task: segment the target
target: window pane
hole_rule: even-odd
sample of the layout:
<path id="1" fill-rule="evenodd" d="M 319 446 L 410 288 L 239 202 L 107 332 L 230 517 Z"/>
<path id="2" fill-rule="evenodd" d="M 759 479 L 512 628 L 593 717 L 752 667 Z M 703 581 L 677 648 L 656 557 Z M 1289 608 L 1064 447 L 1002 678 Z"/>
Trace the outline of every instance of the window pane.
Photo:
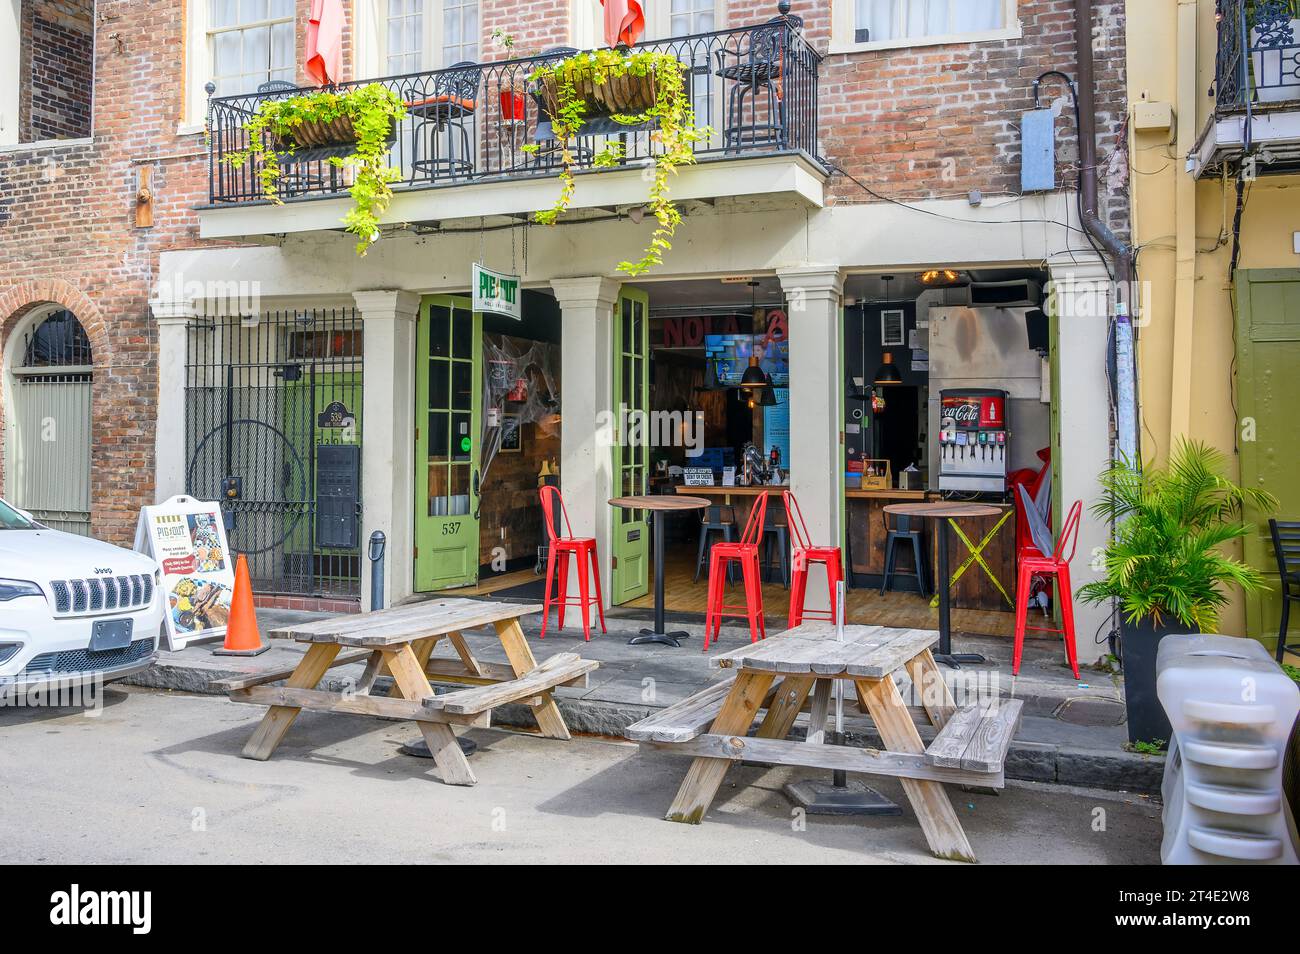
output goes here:
<path id="1" fill-rule="evenodd" d="M 963 2 L 953 4 L 954 32 L 968 32 L 998 29 L 1008 25 L 1003 22 L 1004 4 L 1001 0 L 963 0 Z"/>
<path id="2" fill-rule="evenodd" d="M 238 21 L 238 0 L 212 0 L 210 8 L 211 12 L 211 26 L 217 28 L 236 25 Z"/>
<path id="3" fill-rule="evenodd" d="M 458 466 L 453 464 L 450 469 L 451 475 L 451 484 L 449 490 L 448 515 L 466 515 L 471 512 L 470 503 L 470 468 L 467 464 Z"/>
<path id="4" fill-rule="evenodd" d="M 241 51 L 240 33 L 236 32 L 222 33 L 214 35 L 214 75 L 221 77 L 228 77 L 240 73 Z"/>
<path id="5" fill-rule="evenodd" d="M 256 75 L 259 71 L 264 75 L 269 72 L 270 54 L 270 36 L 268 27 L 243 30 L 243 52 L 242 57 L 243 71 L 247 74 Z"/>
<path id="6" fill-rule="evenodd" d="M 240 23 L 252 23 L 268 19 L 268 0 L 240 0 Z"/>
<path id="7" fill-rule="evenodd" d="M 272 18 L 283 17 L 292 17 L 294 14 L 294 4 L 293 0 L 271 0 L 270 7 L 270 14 Z"/>
<path id="8" fill-rule="evenodd" d="M 454 461 L 469 461 L 474 437 L 470 429 L 471 414 L 458 412 L 452 415 L 452 455 Z"/>
<path id="9" fill-rule="evenodd" d="M 294 64 L 294 25 L 290 23 L 275 24 L 271 29 L 272 48 L 271 53 L 271 70 L 276 71 L 281 71 Z"/>

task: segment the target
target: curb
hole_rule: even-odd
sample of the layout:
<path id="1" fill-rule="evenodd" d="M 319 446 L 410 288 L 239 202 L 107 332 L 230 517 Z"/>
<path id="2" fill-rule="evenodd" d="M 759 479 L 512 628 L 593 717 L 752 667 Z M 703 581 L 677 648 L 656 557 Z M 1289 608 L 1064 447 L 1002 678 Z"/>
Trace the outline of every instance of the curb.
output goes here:
<path id="1" fill-rule="evenodd" d="M 1148 794 L 1159 793 L 1165 765 L 1165 757 L 1108 749 L 1093 749 L 1051 743 L 1013 741 L 1006 760 L 1005 777 L 1009 779 Z M 627 727 L 651 714 L 656 707 L 591 701 L 556 695 L 556 701 L 573 734 L 599 736 L 621 740 Z M 211 688 L 214 681 L 240 674 L 239 670 L 204 669 L 161 663 L 122 682 L 140 687 L 209 695 L 225 695 Z M 530 709 L 520 704 L 509 704 L 493 709 L 493 725 L 534 731 L 536 724 Z M 881 747 L 880 738 L 861 717 L 855 716 L 845 718 L 846 744 L 862 747 Z M 1031 708 L 1049 710 L 1061 700 L 1044 697 L 1026 698 L 1026 714 Z M 324 681 L 323 687 L 339 691 L 347 682 L 333 679 Z M 804 729 L 797 725 L 791 734 L 798 738 Z"/>

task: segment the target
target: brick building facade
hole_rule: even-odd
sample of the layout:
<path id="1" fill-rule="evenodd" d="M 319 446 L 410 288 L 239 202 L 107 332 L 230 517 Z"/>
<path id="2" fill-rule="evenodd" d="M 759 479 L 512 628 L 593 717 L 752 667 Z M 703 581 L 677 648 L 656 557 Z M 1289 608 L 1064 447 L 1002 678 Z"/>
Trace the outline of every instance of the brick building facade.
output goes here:
<path id="1" fill-rule="evenodd" d="M 202 133 L 187 130 L 186 5 L 165 0 L 99 0 L 92 20 L 78 0 L 23 0 L 26 137 L 73 140 L 0 149 L 0 349 L 34 309 L 52 303 L 73 311 L 88 332 L 94 355 L 91 530 L 114 543 L 130 542 L 139 506 L 153 501 L 158 362 L 156 327 L 148 308 L 161 252 L 200 246 L 195 209 L 207 201 L 207 154 Z M 1032 104 L 1032 80 L 1046 69 L 1074 70 L 1074 0 L 1023 0 L 1016 7 L 1019 37 L 831 54 L 821 63 L 821 155 L 877 194 L 840 175 L 829 180 L 828 202 L 848 204 L 961 197 L 976 189 L 993 198 L 1019 193 L 1019 115 Z M 1101 171 L 1124 170 L 1123 4 L 1097 3 L 1094 26 Z M 491 35 L 500 28 L 516 34 L 516 53 L 570 42 L 569 0 L 482 0 L 480 49 L 483 60 L 505 55 Z M 76 98 L 90 44 L 85 28 L 93 26 L 94 97 L 90 141 L 81 141 L 85 123 L 76 109 L 63 109 L 64 123 L 52 120 L 43 104 Z M 825 52 L 833 41 L 829 4 L 794 2 L 812 46 Z M 1073 119 L 1062 86 L 1048 83 L 1043 92 L 1060 111 L 1058 158 L 1067 165 L 1075 153 Z M 728 26 L 759 22 L 777 13 L 769 0 L 733 0 L 724 6 Z M 1124 229 L 1126 201 L 1120 172 L 1103 179 L 1104 207 L 1116 228 Z M 295 45 L 300 79 L 307 0 L 298 0 Z M 147 181 L 152 225 L 135 224 L 143 182 Z M 345 76 L 352 74 L 350 41 L 345 53 Z M 1067 167 L 1059 181 L 1068 188 L 1072 174 Z"/>

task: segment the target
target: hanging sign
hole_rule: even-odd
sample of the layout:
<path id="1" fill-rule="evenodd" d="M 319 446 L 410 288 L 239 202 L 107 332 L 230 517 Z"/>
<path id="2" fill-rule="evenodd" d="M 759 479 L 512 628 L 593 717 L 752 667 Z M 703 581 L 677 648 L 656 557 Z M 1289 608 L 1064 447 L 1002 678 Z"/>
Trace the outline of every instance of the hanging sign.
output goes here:
<path id="1" fill-rule="evenodd" d="M 153 557 L 161 565 L 167 649 L 174 652 L 194 640 L 224 637 L 234 586 L 234 568 L 220 508 L 217 503 L 201 502 L 186 496 L 176 496 L 159 505 L 142 508 L 137 527 L 134 549 Z"/>
<path id="2" fill-rule="evenodd" d="M 522 311 L 520 289 L 520 280 L 518 276 L 495 272 L 476 263 L 472 266 L 473 311 L 494 313 L 522 321 Z"/>

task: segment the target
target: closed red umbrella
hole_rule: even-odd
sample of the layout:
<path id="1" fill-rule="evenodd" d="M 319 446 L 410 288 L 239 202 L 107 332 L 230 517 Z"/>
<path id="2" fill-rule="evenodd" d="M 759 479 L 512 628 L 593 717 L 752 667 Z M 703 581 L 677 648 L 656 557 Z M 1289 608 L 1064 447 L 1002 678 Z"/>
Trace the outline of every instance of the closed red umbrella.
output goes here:
<path id="1" fill-rule="evenodd" d="M 621 44 L 629 47 L 635 45 L 646 29 L 642 8 L 638 0 L 601 0 L 604 11 L 604 35 L 606 44 L 612 48 Z"/>
<path id="2" fill-rule="evenodd" d="M 321 86 L 339 82 L 341 69 L 344 16 L 343 0 L 312 0 L 311 10 L 306 33 L 305 72 Z"/>

